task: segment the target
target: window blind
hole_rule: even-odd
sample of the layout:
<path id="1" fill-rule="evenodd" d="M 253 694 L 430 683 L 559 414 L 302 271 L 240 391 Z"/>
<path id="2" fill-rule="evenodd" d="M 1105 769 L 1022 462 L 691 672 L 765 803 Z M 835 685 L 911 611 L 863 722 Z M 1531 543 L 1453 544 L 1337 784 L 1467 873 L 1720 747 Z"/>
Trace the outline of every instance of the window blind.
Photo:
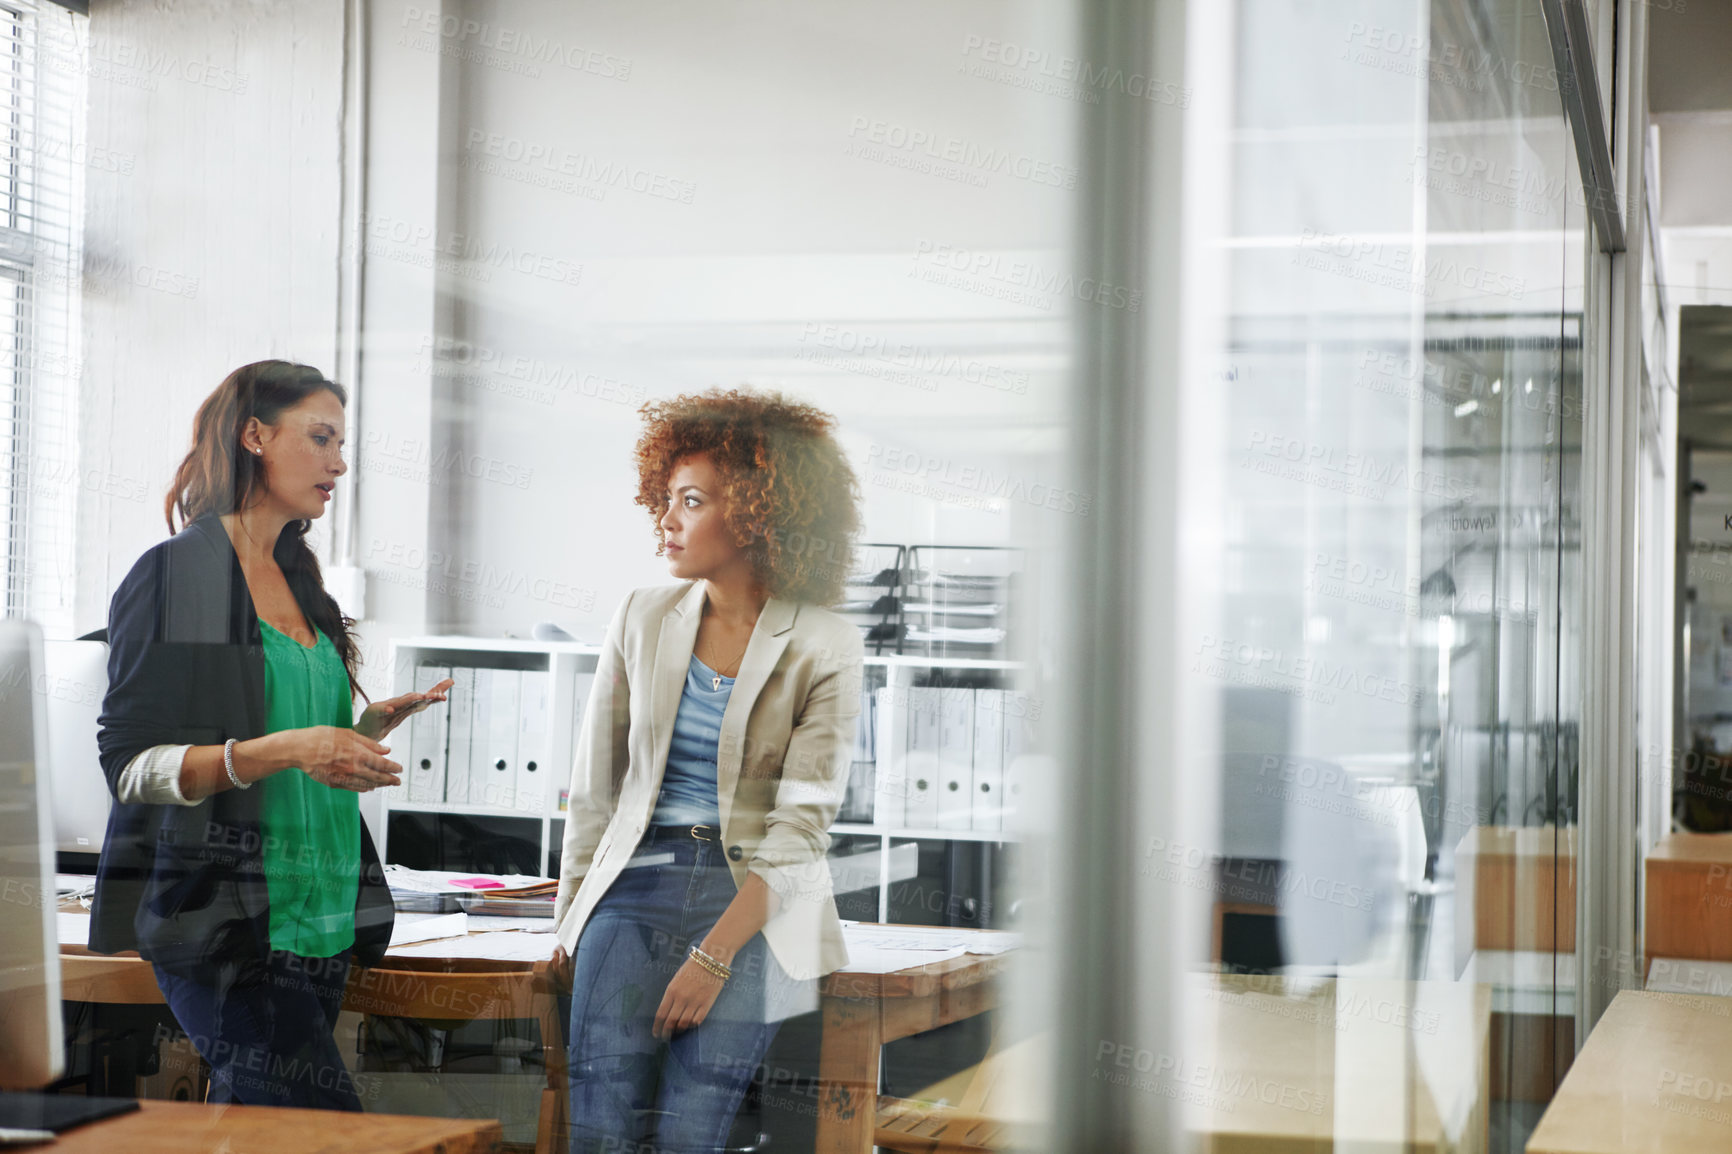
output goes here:
<path id="1" fill-rule="evenodd" d="M 31 617 L 51 636 L 69 636 L 73 628 L 74 542 L 79 492 L 88 482 L 78 454 L 77 409 L 82 360 L 79 340 L 84 184 L 87 160 L 84 115 L 88 69 L 87 18 L 58 5 L 0 0 L 0 502 L 6 507 L 3 578 L 5 615 Z"/>

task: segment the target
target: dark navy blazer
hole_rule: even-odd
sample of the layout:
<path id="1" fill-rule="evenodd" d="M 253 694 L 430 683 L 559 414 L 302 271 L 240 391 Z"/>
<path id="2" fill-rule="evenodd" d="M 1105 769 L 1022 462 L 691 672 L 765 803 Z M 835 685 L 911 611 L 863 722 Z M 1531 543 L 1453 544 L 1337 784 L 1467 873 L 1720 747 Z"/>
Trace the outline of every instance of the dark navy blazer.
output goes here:
<path id="1" fill-rule="evenodd" d="M 260 627 L 237 555 L 219 519 L 213 515 L 198 519 L 142 556 L 112 597 L 109 624 L 109 687 L 99 721 L 100 760 L 112 795 L 123 769 L 141 752 L 156 745 L 217 745 L 266 733 L 265 671 Z M 262 789 L 227 789 L 190 806 L 114 803 L 99 863 L 89 946 L 99 954 L 134 949 L 165 970 L 193 980 L 226 986 L 255 975 L 269 948 L 268 898 L 261 847 L 260 806 Z M 356 957 L 364 964 L 378 964 L 389 942 L 395 912 L 375 848 L 364 822 L 360 823 L 361 874 L 356 913 Z"/>

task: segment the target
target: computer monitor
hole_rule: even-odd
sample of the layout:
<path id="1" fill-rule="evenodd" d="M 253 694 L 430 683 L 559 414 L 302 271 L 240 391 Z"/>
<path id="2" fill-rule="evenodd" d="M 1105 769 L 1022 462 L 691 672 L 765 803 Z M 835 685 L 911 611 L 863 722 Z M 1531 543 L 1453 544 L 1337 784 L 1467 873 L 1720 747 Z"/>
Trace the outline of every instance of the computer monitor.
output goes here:
<path id="1" fill-rule="evenodd" d="M 36 688 L 45 668 L 40 630 L 25 621 L 0 621 L 0 1089 L 42 1088 L 63 1071 L 63 1040 L 54 870 L 55 860 L 51 779 L 43 695 Z"/>
<path id="2" fill-rule="evenodd" d="M 53 773 L 54 829 L 57 849 L 64 854 L 94 855 L 101 852 L 112 798 L 100 764 L 97 741 L 98 719 L 107 689 L 108 646 L 102 641 L 48 641 L 44 642 L 45 675 L 36 683 L 39 693 L 44 698 L 49 758 Z"/>

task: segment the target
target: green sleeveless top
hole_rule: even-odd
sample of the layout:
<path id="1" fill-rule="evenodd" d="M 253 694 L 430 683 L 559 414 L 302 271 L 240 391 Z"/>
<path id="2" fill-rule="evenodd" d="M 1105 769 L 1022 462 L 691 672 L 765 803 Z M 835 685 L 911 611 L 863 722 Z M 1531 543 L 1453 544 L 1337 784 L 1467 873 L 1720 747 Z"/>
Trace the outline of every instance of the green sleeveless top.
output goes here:
<path id="1" fill-rule="evenodd" d="M 349 950 L 355 942 L 354 917 L 360 870 L 359 794 L 322 785 L 297 768 L 288 768 L 261 780 L 263 856 L 269 902 L 270 947 L 306 957 L 328 957 Z M 261 620 L 267 704 L 267 732 L 326 725 L 351 728 L 354 720 L 351 691 L 344 665 L 332 641 L 319 630 L 315 647 L 306 647 Z"/>

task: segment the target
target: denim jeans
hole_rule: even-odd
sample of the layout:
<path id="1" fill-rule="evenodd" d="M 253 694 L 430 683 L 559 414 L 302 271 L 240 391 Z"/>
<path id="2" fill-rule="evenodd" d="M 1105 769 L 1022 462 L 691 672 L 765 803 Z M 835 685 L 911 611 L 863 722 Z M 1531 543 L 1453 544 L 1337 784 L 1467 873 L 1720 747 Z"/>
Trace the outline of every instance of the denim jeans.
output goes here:
<path id="1" fill-rule="evenodd" d="M 271 951 L 263 966 L 244 971 L 238 982 L 218 987 L 195 982 L 155 968 L 157 982 L 176 1019 L 211 1068 L 210 1102 L 360 1111 L 362 1107 L 333 1035 L 350 966 L 348 951 L 329 958 L 307 958 L 284 951 Z"/>
<path id="2" fill-rule="evenodd" d="M 739 1104 L 782 1019 L 812 993 L 781 970 L 760 932 L 731 961 L 732 973 L 703 1023 L 661 1042 L 650 1031 L 668 983 L 686 959 L 690 945 L 701 942 L 738 892 L 720 844 L 692 839 L 687 827 L 651 827 L 617 880 L 599 902 L 581 934 L 575 953 L 569 1044 L 573 1154 L 712 1154 L 723 1149 Z"/>

